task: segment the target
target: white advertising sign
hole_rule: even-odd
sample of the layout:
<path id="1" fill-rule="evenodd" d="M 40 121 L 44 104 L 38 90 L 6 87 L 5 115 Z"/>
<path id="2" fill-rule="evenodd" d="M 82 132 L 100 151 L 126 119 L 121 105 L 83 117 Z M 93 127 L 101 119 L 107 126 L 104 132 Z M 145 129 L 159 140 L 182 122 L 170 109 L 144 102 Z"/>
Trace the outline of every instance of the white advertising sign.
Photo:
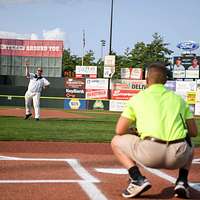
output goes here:
<path id="1" fill-rule="evenodd" d="M 95 74 L 96 76 L 97 72 L 97 66 L 76 66 L 76 74 Z"/>
<path id="2" fill-rule="evenodd" d="M 199 78 L 199 70 L 186 70 L 186 78 Z"/>
<path id="3" fill-rule="evenodd" d="M 111 78 L 115 71 L 115 67 L 104 67 L 104 78 Z"/>
<path id="4" fill-rule="evenodd" d="M 179 78 L 177 79 L 181 78 L 185 78 L 185 70 L 173 70 L 173 78 Z"/>
<path id="5" fill-rule="evenodd" d="M 176 81 L 176 93 L 180 95 L 185 99 L 183 100 L 187 100 L 187 93 L 192 91 L 196 91 L 196 82 L 190 81 Z"/>
<path id="6" fill-rule="evenodd" d="M 138 80 L 142 79 L 142 69 L 140 68 L 121 68 L 121 79 L 131 79 Z"/>
<path id="7" fill-rule="evenodd" d="M 86 79 L 86 89 L 108 89 L 108 79 L 103 79 L 100 78 L 96 79 Z"/>
<path id="8" fill-rule="evenodd" d="M 114 111 L 121 112 L 123 111 L 126 105 L 127 101 L 125 100 L 110 100 L 109 109 L 110 111 Z"/>
<path id="9" fill-rule="evenodd" d="M 104 65 L 104 66 L 109 67 L 115 67 L 115 55 L 107 55 L 109 56 L 105 56 Z"/>
<path id="10" fill-rule="evenodd" d="M 197 102 L 195 105 L 195 115 L 200 115 L 200 102 Z"/>

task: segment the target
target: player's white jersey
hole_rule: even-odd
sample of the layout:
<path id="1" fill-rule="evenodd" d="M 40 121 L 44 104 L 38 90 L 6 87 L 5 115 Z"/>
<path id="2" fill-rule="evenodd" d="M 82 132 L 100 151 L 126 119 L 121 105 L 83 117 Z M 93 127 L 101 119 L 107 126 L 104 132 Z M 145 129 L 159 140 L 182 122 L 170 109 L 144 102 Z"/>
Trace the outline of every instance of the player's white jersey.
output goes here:
<path id="1" fill-rule="evenodd" d="M 42 91 L 43 87 L 50 85 L 50 82 L 46 79 L 43 77 L 37 77 L 37 75 L 32 73 L 30 73 L 30 77 L 29 77 L 30 79 L 28 87 L 28 91 L 35 93 L 40 93 Z"/>
<path id="2" fill-rule="evenodd" d="M 196 67 L 191 66 L 187 69 L 189 70 L 199 70 L 199 65 L 195 66 Z"/>

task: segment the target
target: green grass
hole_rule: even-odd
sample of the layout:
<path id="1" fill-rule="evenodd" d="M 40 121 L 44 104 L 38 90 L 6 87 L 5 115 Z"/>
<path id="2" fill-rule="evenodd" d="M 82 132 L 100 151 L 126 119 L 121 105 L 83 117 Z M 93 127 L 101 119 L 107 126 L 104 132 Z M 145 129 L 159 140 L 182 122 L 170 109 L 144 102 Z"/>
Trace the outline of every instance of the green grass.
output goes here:
<path id="1" fill-rule="evenodd" d="M 60 141 L 83 142 L 109 142 L 114 135 L 114 131 L 117 120 L 121 114 L 112 112 L 102 111 L 65 111 L 69 112 L 93 117 L 89 119 L 44 119 L 38 122 L 32 119 L 30 120 L 24 120 L 23 118 L 13 117 L 0 117 L 0 140 L 12 140 L 35 141 Z M 200 134 L 195 138 L 193 140 L 196 146 L 200 146 Z M 197 119 L 198 127 L 200 131 L 200 119 Z"/>
<path id="2" fill-rule="evenodd" d="M 56 141 L 91 142 L 105 142 L 110 141 L 114 134 L 114 130 L 116 122 L 120 114 L 112 113 L 106 114 L 103 112 L 79 112 L 79 114 L 90 116 L 93 118 L 87 119 L 44 119 L 40 121 L 30 120 L 23 120 L 23 118 L 11 117 L 0 117 L 0 140 L 11 140 L 44 141 Z"/>

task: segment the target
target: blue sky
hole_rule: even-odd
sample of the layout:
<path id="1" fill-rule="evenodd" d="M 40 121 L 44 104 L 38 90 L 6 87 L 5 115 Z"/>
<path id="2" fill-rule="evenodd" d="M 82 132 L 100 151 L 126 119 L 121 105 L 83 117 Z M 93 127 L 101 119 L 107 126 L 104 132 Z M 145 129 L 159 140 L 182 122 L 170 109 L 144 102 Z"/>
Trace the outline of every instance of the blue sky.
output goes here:
<path id="1" fill-rule="evenodd" d="M 86 50 L 94 50 L 96 58 L 100 57 L 101 53 L 101 49 L 100 40 L 106 40 L 106 46 L 104 50 L 104 54 L 108 54 L 109 40 L 110 10 L 111 0 L 0 0 L 0 37 L 24 38 L 43 39 L 55 38 L 60 39 L 64 39 L 65 43 L 65 48 L 70 48 L 73 54 L 82 56 L 82 32 L 85 28 L 86 42 Z M 113 42 L 113 50 L 122 54 L 127 47 L 132 48 L 136 42 L 144 41 L 145 43 L 152 41 L 152 33 L 159 32 L 166 42 L 170 43 L 169 49 L 175 51 L 175 55 L 182 53 L 176 46 L 178 42 L 190 40 L 200 43 L 200 10 L 200 1 L 198 0 L 146 0 L 114 0 Z M 195 53 L 200 54 L 200 50 L 196 50 Z"/>

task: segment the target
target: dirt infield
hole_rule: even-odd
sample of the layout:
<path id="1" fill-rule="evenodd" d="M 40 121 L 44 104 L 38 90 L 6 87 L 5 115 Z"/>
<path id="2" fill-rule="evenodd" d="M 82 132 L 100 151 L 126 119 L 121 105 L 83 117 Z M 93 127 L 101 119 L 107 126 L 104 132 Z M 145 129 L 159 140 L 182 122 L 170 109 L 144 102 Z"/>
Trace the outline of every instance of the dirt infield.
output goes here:
<path id="1" fill-rule="evenodd" d="M 68 113 L 64 111 L 56 109 L 41 109 L 41 118 L 57 118 L 62 119 L 69 118 L 73 119 L 80 118 L 93 118 L 88 116 L 72 113 Z M 24 117 L 25 115 L 25 110 L 21 108 L 0 108 L 0 116 L 9 116 Z M 34 111 L 33 113 L 33 118 L 34 116 Z"/>
<path id="2" fill-rule="evenodd" d="M 4 142 L 0 141 L 0 187 L 1 199 L 6 200 L 22 200 L 33 199 L 42 200 L 46 199 L 51 200 L 110 200 L 123 200 L 120 194 L 122 190 L 127 184 L 127 175 L 123 172 L 126 172 L 113 156 L 109 144 L 83 143 L 49 142 Z M 146 169 L 142 169 L 144 175 L 148 177 L 152 184 L 152 189 L 141 195 L 141 197 L 135 199 L 173 199 L 173 178 L 176 177 L 177 171 L 162 170 L 154 171 L 149 171 Z M 196 161 L 193 163 L 190 175 L 190 180 L 193 184 L 192 195 L 192 199 L 200 199 L 200 153 L 200 149 L 196 149 L 195 154 Z M 102 173 L 101 169 L 112 169 L 112 173 Z M 115 173 L 118 168 L 118 173 Z"/>

